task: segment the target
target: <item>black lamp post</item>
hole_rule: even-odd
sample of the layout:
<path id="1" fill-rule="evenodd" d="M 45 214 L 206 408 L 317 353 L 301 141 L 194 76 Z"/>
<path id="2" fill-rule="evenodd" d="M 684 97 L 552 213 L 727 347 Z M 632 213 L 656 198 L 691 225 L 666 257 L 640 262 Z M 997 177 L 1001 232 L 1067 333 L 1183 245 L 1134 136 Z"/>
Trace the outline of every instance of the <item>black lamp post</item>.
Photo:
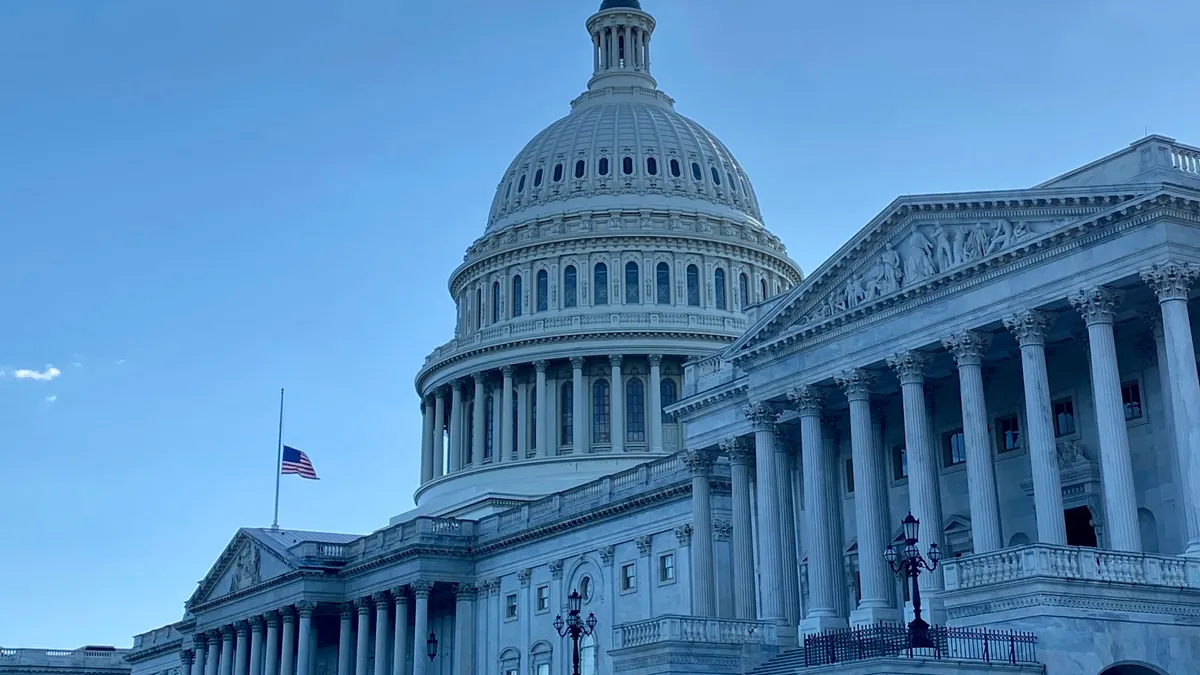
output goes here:
<path id="1" fill-rule="evenodd" d="M 568 616 L 565 621 L 561 615 L 556 616 L 553 624 L 560 637 L 565 637 L 569 635 L 572 641 L 572 675 L 580 675 L 580 641 L 582 637 L 591 635 L 598 621 L 593 613 L 589 613 L 586 621 L 580 618 L 582 598 L 576 589 L 568 597 Z"/>
<path id="2" fill-rule="evenodd" d="M 429 637 L 426 642 L 427 648 L 427 655 L 431 662 L 433 661 L 438 654 L 438 641 L 434 632 L 430 632 Z"/>
<path id="3" fill-rule="evenodd" d="M 936 569 L 940 560 L 941 553 L 936 543 L 930 545 L 927 559 L 921 555 L 917 547 L 919 528 L 919 521 L 910 512 L 902 522 L 905 540 L 903 553 L 899 553 L 893 545 L 889 544 L 884 554 L 891 569 L 903 577 L 910 577 L 912 581 L 911 597 L 913 602 L 914 618 L 908 625 L 910 648 L 929 648 L 933 647 L 928 634 L 929 624 L 922 619 L 921 603 L 918 578 L 922 568 L 930 572 Z"/>

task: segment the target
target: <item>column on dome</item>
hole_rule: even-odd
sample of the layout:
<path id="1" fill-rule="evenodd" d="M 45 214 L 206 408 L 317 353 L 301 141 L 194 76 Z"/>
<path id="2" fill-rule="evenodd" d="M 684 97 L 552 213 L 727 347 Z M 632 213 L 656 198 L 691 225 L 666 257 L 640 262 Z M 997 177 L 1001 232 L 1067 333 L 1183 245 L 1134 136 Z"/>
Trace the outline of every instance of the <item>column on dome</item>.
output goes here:
<path id="1" fill-rule="evenodd" d="M 610 70 L 617 68 L 619 64 L 618 51 L 618 34 L 615 26 L 610 26 L 607 30 L 607 48 L 608 60 L 607 69 Z"/>
<path id="2" fill-rule="evenodd" d="M 743 410 L 755 434 L 755 442 L 757 505 L 757 539 L 760 587 L 760 618 L 786 625 L 786 609 L 784 599 L 783 567 L 785 563 L 779 534 L 781 526 L 779 521 L 780 499 L 775 472 L 775 426 L 780 414 L 777 408 L 764 402 L 747 405 Z"/>
<path id="3" fill-rule="evenodd" d="M 481 372 L 473 374 L 474 386 L 473 413 L 471 447 L 471 464 L 477 467 L 483 464 L 485 449 L 486 417 L 486 373 Z"/>
<path id="4" fill-rule="evenodd" d="M 374 675 L 389 675 L 387 662 L 388 646 L 387 630 L 389 621 L 389 607 L 391 601 L 386 592 L 377 592 L 371 597 L 374 602 L 375 614 Z"/>
<path id="5" fill-rule="evenodd" d="M 392 664 L 391 675 L 405 675 L 406 658 L 408 643 L 408 597 L 404 587 L 397 586 L 391 591 L 395 606 L 395 616 L 392 655 Z"/>
<path id="6" fill-rule="evenodd" d="M 517 458 L 522 460 L 526 459 L 531 442 L 530 417 L 530 405 L 529 386 L 527 382 L 521 382 L 516 386 L 517 406 L 517 427 L 516 452 Z"/>
<path id="7" fill-rule="evenodd" d="M 262 675 L 263 626 L 263 620 L 261 616 L 254 616 L 249 619 L 251 633 L 250 638 L 249 663 L 249 675 Z"/>
<path id="8" fill-rule="evenodd" d="M 435 393 L 433 440 L 433 478 L 440 477 L 444 474 L 445 452 L 444 444 L 445 440 L 445 397 L 444 388 L 438 387 Z"/>
<path id="9" fill-rule="evenodd" d="M 544 360 L 534 362 L 535 371 L 534 438 L 538 455 L 542 457 L 551 457 L 553 445 L 548 432 L 553 421 L 549 414 L 550 408 L 548 402 L 547 379 L 546 372 L 549 364 Z"/>
<path id="10" fill-rule="evenodd" d="M 280 610 L 281 618 L 281 641 L 280 664 L 280 675 L 295 675 L 295 653 L 296 623 L 296 615 L 291 607 L 286 607 Z"/>
<path id="11" fill-rule="evenodd" d="M 461 470 L 463 449 L 462 436 L 464 406 L 463 401 L 463 382 L 456 378 L 451 384 L 452 399 L 448 438 L 448 471 L 452 473 Z"/>
<path id="12" fill-rule="evenodd" d="M 650 41 L 652 37 L 652 33 L 648 33 L 645 35 L 643 47 L 645 69 L 649 72 L 651 63 L 650 56 Z"/>
<path id="13" fill-rule="evenodd" d="M 1108 540 L 1114 550 L 1141 552 L 1141 541 L 1131 459 L 1113 329 L 1113 316 L 1118 300 L 1116 294 L 1104 287 L 1093 287 L 1075 292 L 1068 299 L 1083 318 L 1087 327 L 1093 395 L 1099 436 L 1101 475 Z M 1182 374 L 1174 371 L 1176 378 Z"/>
<path id="14" fill-rule="evenodd" d="M 337 657 L 337 675 L 352 675 L 351 671 L 353 660 L 353 643 L 354 637 L 353 628 L 354 606 L 350 601 L 339 605 L 340 622 L 339 627 L 339 637 Z"/>
<path id="15" fill-rule="evenodd" d="M 456 647 L 452 654 L 456 663 L 454 672 L 463 675 L 468 675 L 473 672 L 475 630 L 474 632 L 475 619 L 474 602 L 477 587 L 469 583 L 457 584 L 456 593 L 455 620 L 455 631 Z"/>
<path id="16" fill-rule="evenodd" d="M 219 665 L 219 671 L 220 675 L 233 675 L 234 653 L 234 629 L 232 625 L 221 626 L 221 645 Z"/>
<path id="17" fill-rule="evenodd" d="M 218 629 L 205 632 L 204 636 L 206 640 L 207 650 L 205 661 L 204 675 L 219 675 L 219 668 L 221 645 L 221 633 Z"/>
<path id="18" fill-rule="evenodd" d="M 623 355 L 609 355 L 611 369 L 610 392 L 610 430 L 611 452 L 624 452 L 625 430 L 625 419 L 624 388 L 621 368 L 623 359 Z"/>
<path id="19" fill-rule="evenodd" d="M 433 477 L 434 453 L 434 419 L 435 413 L 433 399 L 425 396 L 421 403 L 422 424 L 421 484 L 429 482 Z"/>
<path id="20" fill-rule="evenodd" d="M 1176 497 L 1180 506 L 1187 556 L 1200 556 L 1200 450 L 1200 379 L 1197 375 L 1194 339 L 1191 328 L 1188 304 L 1190 289 L 1200 275 L 1200 270 L 1188 263 L 1169 261 L 1142 272 L 1141 277 L 1157 294 L 1161 319 L 1161 338 L 1157 340 L 1161 373 L 1164 360 L 1168 376 L 1168 418 L 1175 441 Z"/>
<path id="21" fill-rule="evenodd" d="M 992 341 L 989 335 L 973 331 L 961 331 L 942 340 L 943 346 L 950 352 L 957 363 L 966 458 L 966 466 L 973 549 L 976 554 L 988 553 L 1003 548 L 998 497 L 983 382 L 982 362 L 983 354 Z"/>
<path id="22" fill-rule="evenodd" d="M 697 535 L 693 540 L 691 565 L 692 576 L 693 615 L 703 617 L 717 617 L 717 609 L 715 565 L 715 555 L 712 533 L 711 488 L 710 484 L 712 469 L 716 459 L 715 453 L 707 449 L 685 451 L 683 461 L 691 473 L 692 481 L 692 517 L 693 527 Z"/>
<path id="23" fill-rule="evenodd" d="M 207 653 L 207 639 L 204 633 L 193 635 L 193 644 L 194 656 L 189 671 L 190 675 L 204 675 Z"/>
<path id="24" fill-rule="evenodd" d="M 588 439 L 589 419 L 585 412 L 589 409 L 586 405 L 587 395 L 584 384 L 583 369 L 585 361 L 584 357 L 572 357 L 570 360 L 572 368 L 572 420 L 573 454 L 587 454 L 589 450 Z"/>
<path id="25" fill-rule="evenodd" d="M 874 383 L 874 375 L 865 369 L 856 368 L 839 373 L 835 379 L 849 400 L 851 449 L 855 486 L 855 516 L 861 596 L 857 609 L 851 613 L 851 623 L 858 625 L 898 620 L 898 613 L 890 607 L 889 574 L 883 554 L 889 537 L 886 530 L 880 531 L 881 513 L 887 506 L 879 500 L 880 493 L 871 487 L 881 478 L 882 468 L 875 446 L 871 418 L 871 389 Z"/>
<path id="26" fill-rule="evenodd" d="M 623 55 L 622 57 L 621 66 L 624 69 L 632 69 L 631 56 L 631 52 L 630 48 L 631 44 L 630 36 L 631 38 L 630 26 L 625 25 L 621 27 L 622 37 L 621 43 Z"/>
<path id="27" fill-rule="evenodd" d="M 359 598 L 354 602 L 357 610 L 356 637 L 355 675 L 368 675 L 370 628 L 370 618 L 373 607 L 373 601 L 369 598 Z"/>
<path id="28" fill-rule="evenodd" d="M 513 422 L 513 378 L 515 370 L 512 366 L 504 366 L 501 370 L 503 376 L 501 402 L 501 413 L 499 417 L 500 439 L 499 454 L 495 461 L 502 462 L 511 461 L 514 451 L 512 426 Z"/>
<path id="29" fill-rule="evenodd" d="M 299 617 L 297 632 L 296 669 L 296 675 L 312 675 L 310 669 L 312 658 L 313 634 L 312 619 L 316 606 L 315 602 L 303 601 L 296 604 Z"/>
<path id="30" fill-rule="evenodd" d="M 649 427 L 649 451 L 654 452 L 663 452 L 663 412 L 662 407 L 661 384 L 662 375 L 661 371 L 662 355 L 653 354 L 648 356 L 650 367 L 650 371 L 648 387 L 649 408 L 650 412 Z"/>
<path id="31" fill-rule="evenodd" d="M 728 456 L 731 466 L 732 520 L 732 536 L 735 614 L 736 618 L 752 620 L 757 618 L 754 558 L 754 543 L 752 527 L 752 504 L 750 488 L 754 462 L 754 452 L 750 443 L 744 438 L 730 438 L 721 444 L 721 448 Z"/>
<path id="32" fill-rule="evenodd" d="M 593 36 L 593 63 L 594 61 L 593 72 L 594 75 L 599 74 L 601 68 L 600 53 L 601 38 L 599 33 L 595 33 Z"/>
<path id="33" fill-rule="evenodd" d="M 429 631 L 428 626 L 428 618 L 429 596 L 434 582 L 424 580 L 418 580 L 410 583 L 415 599 L 414 626 L 413 641 L 414 645 L 413 658 L 413 675 L 424 675 L 426 671 L 426 664 L 429 660 L 424 657 L 426 647 L 425 643 Z"/>
<path id="34" fill-rule="evenodd" d="M 249 643 L 249 623 L 245 620 L 241 620 L 235 623 L 236 636 L 233 653 L 234 667 L 233 671 L 234 675 L 247 675 Z"/>

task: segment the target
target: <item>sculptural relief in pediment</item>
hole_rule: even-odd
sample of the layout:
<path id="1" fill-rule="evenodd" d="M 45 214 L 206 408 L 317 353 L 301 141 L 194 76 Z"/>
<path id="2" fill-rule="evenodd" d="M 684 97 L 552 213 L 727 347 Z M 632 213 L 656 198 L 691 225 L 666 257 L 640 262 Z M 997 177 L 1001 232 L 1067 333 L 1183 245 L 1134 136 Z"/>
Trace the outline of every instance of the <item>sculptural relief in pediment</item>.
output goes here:
<path id="1" fill-rule="evenodd" d="M 238 552 L 230 578 L 229 585 L 229 592 L 233 592 L 256 585 L 262 581 L 262 568 L 261 553 L 259 547 L 250 541 L 246 541 Z"/>

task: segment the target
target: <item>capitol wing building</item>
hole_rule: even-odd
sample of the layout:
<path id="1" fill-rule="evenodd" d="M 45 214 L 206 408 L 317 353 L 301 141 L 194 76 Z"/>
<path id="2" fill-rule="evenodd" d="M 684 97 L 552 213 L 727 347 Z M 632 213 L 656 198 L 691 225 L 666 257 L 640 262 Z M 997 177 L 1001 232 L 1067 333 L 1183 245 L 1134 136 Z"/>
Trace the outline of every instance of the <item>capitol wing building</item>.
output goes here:
<path id="1" fill-rule="evenodd" d="M 765 225 L 747 173 L 718 138 L 679 112 L 651 75 L 655 21 L 636 0 L 605 0 L 587 23 L 594 73 L 569 113 L 527 143 L 501 177 L 485 229 L 448 281 L 458 312 L 454 337 L 429 355 L 415 377 L 423 425 L 416 508 L 367 536 L 257 528 L 240 529 L 190 598 L 182 620 L 138 636 L 125 658 L 134 675 L 568 675 L 576 654 L 554 625 L 578 592 L 579 617 L 594 617 L 595 629 L 577 641 L 583 674 L 1010 673 L 1060 675 L 1197 675 L 1200 671 L 1200 385 L 1190 301 L 1200 270 L 1200 150 L 1156 135 L 1029 189 L 902 197 L 891 204 L 806 277 Z M 103 675 L 112 654 L 0 650 L 0 671 Z M 926 566 L 914 583 L 892 571 L 919 556 Z M 918 607 L 928 627 L 918 645 L 908 627 Z"/>

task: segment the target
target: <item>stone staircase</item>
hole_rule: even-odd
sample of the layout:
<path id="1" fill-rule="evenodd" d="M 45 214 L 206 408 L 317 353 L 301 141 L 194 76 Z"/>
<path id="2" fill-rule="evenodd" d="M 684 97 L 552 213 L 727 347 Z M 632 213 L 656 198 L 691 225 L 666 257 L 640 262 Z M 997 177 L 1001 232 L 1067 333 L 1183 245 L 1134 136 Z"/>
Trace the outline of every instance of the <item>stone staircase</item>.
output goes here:
<path id="1" fill-rule="evenodd" d="M 752 669 L 747 675 L 794 675 L 805 668 L 805 651 L 802 647 L 788 650 Z"/>

